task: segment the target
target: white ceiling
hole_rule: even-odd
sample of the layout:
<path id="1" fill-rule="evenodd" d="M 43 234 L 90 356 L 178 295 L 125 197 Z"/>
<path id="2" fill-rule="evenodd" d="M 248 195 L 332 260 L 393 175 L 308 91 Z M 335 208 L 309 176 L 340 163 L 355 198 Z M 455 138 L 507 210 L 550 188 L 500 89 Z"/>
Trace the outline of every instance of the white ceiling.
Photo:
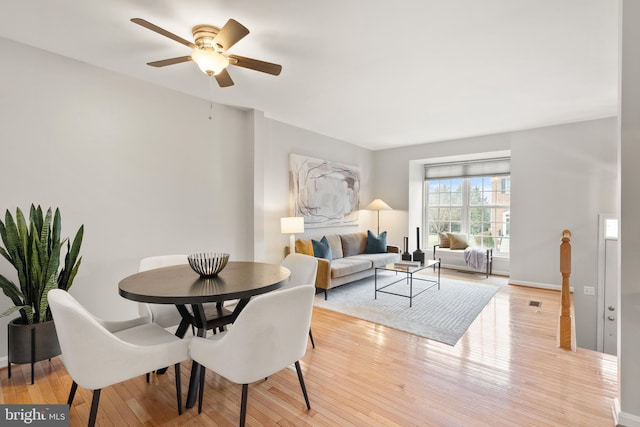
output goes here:
<path id="1" fill-rule="evenodd" d="M 296 0 L 2 0 L 0 7 L 0 36 L 219 103 L 261 110 L 270 118 L 375 150 L 612 116 L 617 115 L 618 37 L 618 2 L 613 0 L 335 0 L 312 1 Z M 230 53 L 282 64 L 283 72 L 277 77 L 237 67 L 229 67 L 235 86 L 220 89 L 191 62 L 160 68 L 148 67 L 146 62 L 191 54 L 187 47 L 128 21 L 134 17 L 143 18 L 191 41 L 191 26 L 203 23 L 221 26 L 232 17 L 250 29 L 251 33 L 230 49 Z"/>

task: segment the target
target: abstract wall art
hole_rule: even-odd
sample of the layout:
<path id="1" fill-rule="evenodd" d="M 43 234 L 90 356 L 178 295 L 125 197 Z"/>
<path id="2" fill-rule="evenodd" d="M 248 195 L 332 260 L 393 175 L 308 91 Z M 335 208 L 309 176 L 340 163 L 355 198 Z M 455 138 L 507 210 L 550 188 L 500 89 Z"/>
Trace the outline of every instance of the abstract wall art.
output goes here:
<path id="1" fill-rule="evenodd" d="M 308 157 L 290 153 L 290 193 L 292 212 L 292 216 L 303 216 L 305 220 L 305 228 L 314 228 L 344 225 L 358 225 L 360 174 L 358 167 Z"/>

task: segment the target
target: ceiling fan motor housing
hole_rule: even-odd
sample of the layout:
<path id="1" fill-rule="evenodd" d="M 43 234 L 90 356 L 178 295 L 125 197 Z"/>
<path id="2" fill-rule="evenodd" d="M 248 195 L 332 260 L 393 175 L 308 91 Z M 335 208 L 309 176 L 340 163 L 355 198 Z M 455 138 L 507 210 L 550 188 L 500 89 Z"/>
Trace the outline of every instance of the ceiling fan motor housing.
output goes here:
<path id="1" fill-rule="evenodd" d="M 219 28 L 211 25 L 201 24 L 202 25 L 197 25 L 192 28 L 192 32 L 194 39 L 196 45 L 201 49 L 212 48 L 217 51 L 221 51 L 223 47 L 218 44 L 214 45 L 213 41 L 219 32 L 220 30 Z"/>

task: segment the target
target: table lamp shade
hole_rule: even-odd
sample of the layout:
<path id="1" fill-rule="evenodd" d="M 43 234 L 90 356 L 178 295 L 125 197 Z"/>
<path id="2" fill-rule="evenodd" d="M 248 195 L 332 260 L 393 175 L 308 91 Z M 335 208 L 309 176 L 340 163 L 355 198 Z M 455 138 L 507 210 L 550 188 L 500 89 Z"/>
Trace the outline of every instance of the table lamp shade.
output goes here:
<path id="1" fill-rule="evenodd" d="M 290 234 L 290 253 L 295 253 L 295 233 L 300 233 L 304 232 L 304 217 L 285 217 L 281 219 L 281 233 L 286 234 Z"/>
<path id="2" fill-rule="evenodd" d="M 304 217 L 286 217 L 281 219 L 281 233 L 286 234 L 296 233 L 300 233 L 304 232 Z"/>

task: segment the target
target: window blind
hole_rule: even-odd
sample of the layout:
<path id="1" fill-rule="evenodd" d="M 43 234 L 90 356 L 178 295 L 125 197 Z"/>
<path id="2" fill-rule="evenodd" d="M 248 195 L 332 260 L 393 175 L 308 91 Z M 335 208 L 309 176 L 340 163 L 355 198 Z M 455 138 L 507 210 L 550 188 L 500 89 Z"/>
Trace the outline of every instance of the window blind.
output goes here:
<path id="1" fill-rule="evenodd" d="M 451 178 L 462 178 L 480 176 L 487 176 L 510 175 L 510 158 L 496 158 L 494 159 L 472 160 L 468 161 L 433 164 L 425 164 L 425 180 Z"/>

